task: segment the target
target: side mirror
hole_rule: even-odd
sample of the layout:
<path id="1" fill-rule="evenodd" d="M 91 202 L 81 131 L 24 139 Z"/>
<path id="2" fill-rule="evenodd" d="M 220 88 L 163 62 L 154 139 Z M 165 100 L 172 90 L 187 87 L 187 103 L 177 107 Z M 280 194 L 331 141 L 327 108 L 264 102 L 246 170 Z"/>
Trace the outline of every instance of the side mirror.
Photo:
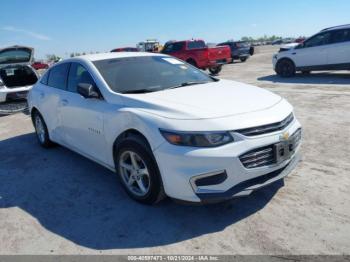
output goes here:
<path id="1" fill-rule="evenodd" d="M 99 91 L 98 91 L 96 87 L 90 84 L 84 83 L 79 83 L 77 87 L 77 92 L 85 98 L 94 98 L 99 99 L 100 97 Z"/>

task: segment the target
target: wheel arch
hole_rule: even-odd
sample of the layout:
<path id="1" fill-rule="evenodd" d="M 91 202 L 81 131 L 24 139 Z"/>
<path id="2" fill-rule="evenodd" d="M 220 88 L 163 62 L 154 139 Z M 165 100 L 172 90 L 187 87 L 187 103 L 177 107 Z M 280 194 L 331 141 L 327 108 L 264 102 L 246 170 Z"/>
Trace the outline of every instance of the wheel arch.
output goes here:
<path id="1" fill-rule="evenodd" d="M 294 61 L 289 57 L 283 57 L 279 59 L 276 64 L 276 69 L 278 67 L 280 63 L 284 61 L 288 61 L 292 62 L 295 68 L 296 68 L 296 65 Z"/>
<path id="2" fill-rule="evenodd" d="M 35 113 L 39 113 L 41 115 L 40 111 L 34 106 L 33 106 L 30 111 L 30 114 L 33 125 L 34 123 L 34 115 Z"/>
<path id="3" fill-rule="evenodd" d="M 134 128 L 131 128 L 124 131 L 120 134 L 118 136 L 115 140 L 113 144 L 113 156 L 114 156 L 118 147 L 118 143 L 119 144 L 124 140 L 129 137 L 132 136 L 136 137 L 146 144 L 149 148 L 151 151 L 152 149 L 151 145 L 150 143 L 146 136 L 141 132 L 138 130 Z"/>

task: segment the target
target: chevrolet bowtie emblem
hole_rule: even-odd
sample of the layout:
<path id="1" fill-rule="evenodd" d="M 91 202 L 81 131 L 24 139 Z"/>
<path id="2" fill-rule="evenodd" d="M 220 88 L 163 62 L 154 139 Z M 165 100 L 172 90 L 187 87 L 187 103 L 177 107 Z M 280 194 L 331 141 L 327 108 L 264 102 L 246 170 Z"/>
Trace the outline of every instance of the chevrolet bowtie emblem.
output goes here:
<path id="1" fill-rule="evenodd" d="M 289 132 L 285 132 L 280 136 L 281 140 L 288 140 L 290 136 Z"/>

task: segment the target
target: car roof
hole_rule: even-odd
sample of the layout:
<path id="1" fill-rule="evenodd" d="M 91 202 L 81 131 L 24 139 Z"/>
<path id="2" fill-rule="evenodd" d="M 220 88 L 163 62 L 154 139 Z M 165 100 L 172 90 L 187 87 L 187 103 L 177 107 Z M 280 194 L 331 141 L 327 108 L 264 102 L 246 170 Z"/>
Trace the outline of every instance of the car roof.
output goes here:
<path id="1" fill-rule="evenodd" d="M 111 52 L 107 53 L 91 54 L 79 56 L 69 59 L 64 60 L 65 62 L 70 61 L 72 61 L 83 60 L 92 62 L 101 60 L 112 59 L 121 58 L 134 57 L 138 57 L 157 56 L 168 56 L 164 54 L 151 53 L 143 52 Z"/>
<path id="2" fill-rule="evenodd" d="M 350 24 L 345 24 L 347 25 L 341 25 L 332 27 L 326 28 L 320 31 L 329 31 L 343 29 L 350 29 Z"/>

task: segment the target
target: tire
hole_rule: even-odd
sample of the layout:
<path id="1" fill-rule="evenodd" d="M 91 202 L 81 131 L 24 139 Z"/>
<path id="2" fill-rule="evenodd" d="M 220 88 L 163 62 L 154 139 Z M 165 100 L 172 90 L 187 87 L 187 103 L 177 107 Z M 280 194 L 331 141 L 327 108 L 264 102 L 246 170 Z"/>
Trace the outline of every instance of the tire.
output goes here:
<path id="1" fill-rule="evenodd" d="M 45 148 L 49 148 L 53 146 L 55 144 L 50 140 L 49 135 L 49 133 L 45 122 L 42 116 L 37 112 L 35 112 L 33 116 L 33 122 L 35 129 L 37 138 L 40 145 Z"/>
<path id="2" fill-rule="evenodd" d="M 282 77 L 291 77 L 295 75 L 296 71 L 294 63 L 290 60 L 288 59 L 284 59 L 280 61 L 279 61 L 276 68 L 276 73 Z"/>
<path id="3" fill-rule="evenodd" d="M 241 63 L 242 62 L 244 62 L 248 59 L 245 57 L 244 57 L 240 58 Z"/>
<path id="4" fill-rule="evenodd" d="M 196 61 L 192 59 L 188 59 L 186 62 L 191 65 L 197 68 L 198 68 Z"/>
<path id="5" fill-rule="evenodd" d="M 161 176 L 155 159 L 151 150 L 144 140 L 136 136 L 133 135 L 126 138 L 117 145 L 115 151 L 115 167 L 123 187 L 127 194 L 133 199 L 143 204 L 152 205 L 161 201 L 165 196 L 162 184 Z"/>
<path id="6" fill-rule="evenodd" d="M 221 72 L 222 68 L 221 64 L 220 66 L 209 68 L 210 73 L 213 75 L 217 75 Z"/>
<path id="7" fill-rule="evenodd" d="M 255 51 L 254 47 L 250 47 L 250 48 L 249 52 L 251 56 L 253 56 Z"/>

